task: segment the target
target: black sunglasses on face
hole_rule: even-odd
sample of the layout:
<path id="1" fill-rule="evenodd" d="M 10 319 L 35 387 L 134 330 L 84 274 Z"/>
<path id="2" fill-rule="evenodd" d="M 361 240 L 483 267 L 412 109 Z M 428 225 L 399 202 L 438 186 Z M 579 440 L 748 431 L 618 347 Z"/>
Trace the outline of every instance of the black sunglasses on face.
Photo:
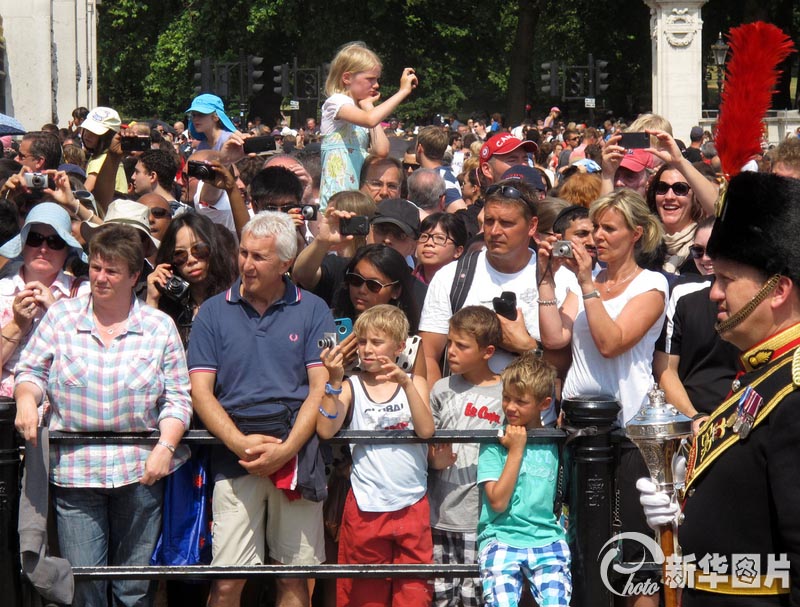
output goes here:
<path id="1" fill-rule="evenodd" d="M 701 259 L 706 253 L 706 248 L 700 245 L 692 245 L 689 249 L 691 255 L 693 259 Z"/>
<path id="2" fill-rule="evenodd" d="M 190 253 L 196 259 L 201 261 L 206 260 L 210 257 L 211 252 L 208 244 L 199 241 L 188 250 L 176 250 L 173 256 L 172 265 L 176 267 L 180 267 L 186 264 Z"/>
<path id="3" fill-rule="evenodd" d="M 365 284 L 368 290 L 374 293 L 379 293 L 383 288 L 396 285 L 399 281 L 395 281 L 385 284 L 375 279 L 367 279 L 356 273 L 352 272 L 348 272 L 345 277 L 345 280 L 348 285 L 358 288 Z"/>
<path id="4" fill-rule="evenodd" d="M 686 196 L 691 189 L 690 185 L 685 182 L 677 182 L 670 184 L 663 181 L 656 182 L 655 191 L 656 195 L 664 195 L 671 189 L 676 196 Z"/>
<path id="5" fill-rule="evenodd" d="M 40 247 L 44 243 L 52 250 L 63 250 L 66 246 L 66 242 L 61 237 L 56 234 L 45 236 L 37 232 L 29 231 L 28 235 L 25 242 L 26 245 L 35 248 Z"/>
<path id="6" fill-rule="evenodd" d="M 157 219 L 161 219 L 168 216 L 171 216 L 170 210 L 159 207 L 154 207 L 150 209 L 150 213 L 153 217 Z"/>

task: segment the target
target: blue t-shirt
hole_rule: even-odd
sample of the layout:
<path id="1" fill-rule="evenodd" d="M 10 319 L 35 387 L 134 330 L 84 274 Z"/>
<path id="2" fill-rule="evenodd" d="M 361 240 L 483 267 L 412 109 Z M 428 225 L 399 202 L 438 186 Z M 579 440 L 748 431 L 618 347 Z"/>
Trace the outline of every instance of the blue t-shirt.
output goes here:
<path id="1" fill-rule="evenodd" d="M 297 409 L 308 396 L 308 368 L 322 365 L 318 343 L 325 333 L 335 333 L 333 317 L 325 302 L 311 293 L 301 289 L 288 279 L 284 279 L 286 289 L 282 298 L 277 301 L 261 316 L 240 295 L 241 278 L 230 289 L 211 298 L 203 303 L 194 321 L 187 356 L 189 373 L 209 371 L 216 373 L 214 394 L 224 408 L 267 401 L 283 402 Z M 237 463 L 234 469 L 226 468 L 226 473 L 246 473 Z M 228 452 L 234 461 L 239 460 L 234 454 Z"/>
<path id="2" fill-rule="evenodd" d="M 559 540 L 565 540 L 565 531 L 559 524 L 553 512 L 558 470 L 558 447 L 552 443 L 530 443 L 526 445 L 517 481 L 506 511 L 497 513 L 491 507 L 486 496 L 483 483 L 500 479 L 508 454 L 507 449 L 498 443 L 482 444 L 479 454 L 477 480 L 480 487 L 481 500 L 478 527 L 478 542 L 480 551 L 491 539 L 516 548 L 542 547 Z"/>

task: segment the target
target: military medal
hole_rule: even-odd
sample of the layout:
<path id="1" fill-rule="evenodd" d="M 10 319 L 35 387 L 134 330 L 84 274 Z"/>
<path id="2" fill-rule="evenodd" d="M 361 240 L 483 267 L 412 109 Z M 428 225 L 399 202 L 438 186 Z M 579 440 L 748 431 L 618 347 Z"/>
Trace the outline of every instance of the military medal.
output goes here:
<path id="1" fill-rule="evenodd" d="M 751 386 L 747 386 L 740 399 L 737 408 L 737 416 L 732 429 L 734 433 L 738 434 L 740 439 L 744 439 L 749 435 L 756 417 L 763 403 L 763 399 Z"/>

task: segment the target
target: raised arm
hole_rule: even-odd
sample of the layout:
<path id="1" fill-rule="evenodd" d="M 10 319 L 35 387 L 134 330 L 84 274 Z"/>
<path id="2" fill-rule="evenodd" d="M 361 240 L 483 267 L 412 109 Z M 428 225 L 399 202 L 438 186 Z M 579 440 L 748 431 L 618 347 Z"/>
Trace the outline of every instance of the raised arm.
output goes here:
<path id="1" fill-rule="evenodd" d="M 374 128 L 391 115 L 399 105 L 412 91 L 417 85 L 418 81 L 413 68 L 405 68 L 402 75 L 399 90 L 380 105 L 374 106 L 380 96 L 377 92 L 361 107 L 354 105 L 342 105 L 337 114 L 336 118 L 367 128 Z M 362 109 L 366 105 L 369 109 Z"/>
<path id="2" fill-rule="evenodd" d="M 701 173 L 683 156 L 674 139 L 670 134 L 664 131 L 652 130 L 646 130 L 648 134 L 655 136 L 658 140 L 658 148 L 648 148 L 647 150 L 665 162 L 670 168 L 678 171 L 684 176 L 691 187 L 697 200 L 706 216 L 713 216 L 715 212 L 715 205 L 718 195 L 718 188 Z"/>

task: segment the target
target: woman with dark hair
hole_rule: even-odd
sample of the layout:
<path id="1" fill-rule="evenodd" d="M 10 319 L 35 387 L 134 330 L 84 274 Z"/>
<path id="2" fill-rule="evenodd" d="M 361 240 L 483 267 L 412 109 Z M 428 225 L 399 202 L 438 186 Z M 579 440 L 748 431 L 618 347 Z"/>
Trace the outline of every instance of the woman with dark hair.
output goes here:
<path id="1" fill-rule="evenodd" d="M 347 317 L 353 320 L 363 311 L 379 304 L 392 304 L 404 311 L 409 321 L 411 335 L 417 332 L 420 312 L 413 293 L 413 278 L 409 267 L 402 255 L 395 250 L 383 244 L 373 244 L 358 250 L 347 266 L 345 277 L 345 286 L 339 292 L 334 302 L 334 317 Z"/>
<path id="2" fill-rule="evenodd" d="M 83 121 L 80 128 L 82 142 L 87 152 L 88 157 L 85 171 L 87 176 L 84 185 L 85 189 L 91 192 L 94 190 L 96 179 L 104 162 L 112 140 L 121 127 L 121 120 L 118 113 L 113 109 L 105 107 L 98 107 L 93 109 Z M 123 169 L 120 164 L 117 171 L 114 191 L 128 194 L 128 183 Z"/>
<path id="3" fill-rule="evenodd" d="M 665 232 L 664 241 L 667 250 L 662 269 L 671 274 L 698 273 L 689 250 L 693 242 L 698 221 L 705 216 L 713 215 L 714 205 L 717 198 L 717 187 L 713 182 L 683 157 L 673 137 L 664 131 L 647 130 L 649 134 L 655 136 L 658 141 L 657 147 L 650 149 L 665 163 L 649 182 L 645 196 L 650 210 L 659 216 Z"/>
<path id="4" fill-rule="evenodd" d="M 441 268 L 460 257 L 463 252 L 467 239 L 467 229 L 460 216 L 449 213 L 440 212 L 429 215 L 421 222 L 420 229 L 421 234 L 417 242 L 417 258 L 419 262 L 412 274 L 425 284 L 429 284 L 435 273 Z"/>
<path id="5" fill-rule="evenodd" d="M 183 343 L 187 345 L 192 323 L 201 304 L 210 297 L 228 288 L 235 280 L 237 272 L 234 255 L 221 236 L 214 223 L 206 217 L 195 213 L 187 213 L 172 220 L 164 235 L 155 260 L 155 269 L 148 277 L 147 303 L 162 310 L 171 316 L 178 327 Z"/>

